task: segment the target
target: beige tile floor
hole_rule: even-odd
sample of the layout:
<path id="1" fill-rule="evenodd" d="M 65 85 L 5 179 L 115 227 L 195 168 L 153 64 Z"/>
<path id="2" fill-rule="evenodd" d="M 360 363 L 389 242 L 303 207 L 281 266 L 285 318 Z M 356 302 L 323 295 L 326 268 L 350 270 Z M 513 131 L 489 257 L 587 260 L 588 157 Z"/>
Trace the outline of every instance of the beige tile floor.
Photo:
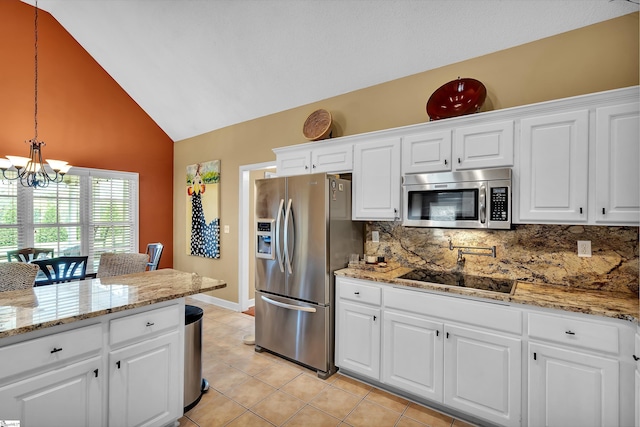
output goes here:
<path id="1" fill-rule="evenodd" d="M 203 376 L 210 382 L 210 388 L 198 405 L 189 411 L 180 420 L 180 427 L 247 426 L 323 426 L 440 427 L 469 427 L 469 424 L 336 373 L 327 380 L 318 379 L 315 372 L 265 352 L 256 354 L 253 346 L 243 344 L 242 337 L 253 332 L 254 318 L 193 299 L 189 297 L 186 302 L 203 308 Z"/>

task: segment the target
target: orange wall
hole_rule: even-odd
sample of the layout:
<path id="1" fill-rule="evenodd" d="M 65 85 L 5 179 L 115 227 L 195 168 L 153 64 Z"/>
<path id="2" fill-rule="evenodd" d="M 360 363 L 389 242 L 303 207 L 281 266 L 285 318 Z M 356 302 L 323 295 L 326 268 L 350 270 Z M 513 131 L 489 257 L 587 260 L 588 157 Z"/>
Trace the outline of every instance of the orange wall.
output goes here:
<path id="1" fill-rule="evenodd" d="M 160 267 L 171 267 L 173 263 L 173 177 L 173 142 L 156 124 L 68 33 L 51 15 L 41 10 L 38 14 L 38 70 L 39 75 L 38 98 L 38 137 L 47 144 L 43 151 L 46 158 L 65 160 L 76 166 L 134 172 L 139 173 L 140 191 L 140 250 L 144 251 L 147 243 L 160 241 L 166 244 Z M 28 156 L 28 146 L 23 142 L 34 136 L 34 8 L 18 0 L 0 0 L 0 157 L 8 154 Z"/>

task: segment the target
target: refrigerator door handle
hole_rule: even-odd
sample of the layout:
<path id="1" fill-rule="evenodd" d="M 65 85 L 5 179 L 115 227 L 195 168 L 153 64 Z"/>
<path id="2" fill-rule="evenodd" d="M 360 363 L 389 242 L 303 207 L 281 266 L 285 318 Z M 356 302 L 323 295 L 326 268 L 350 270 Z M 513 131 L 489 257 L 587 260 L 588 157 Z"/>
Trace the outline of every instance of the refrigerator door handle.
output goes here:
<path id="1" fill-rule="evenodd" d="M 275 239 L 276 252 L 280 271 L 284 273 L 284 264 L 282 252 L 281 247 L 280 235 L 280 231 L 282 219 L 282 214 L 284 206 L 284 199 L 281 199 L 279 204 L 276 222 Z M 285 239 L 286 242 L 286 236 Z"/>
<path id="2" fill-rule="evenodd" d="M 302 311 L 306 312 L 315 313 L 316 309 L 312 307 L 306 307 L 293 305 L 280 302 L 276 301 L 264 296 L 261 296 L 261 299 L 266 302 L 273 305 L 283 308 L 290 309 L 298 311 Z"/>
<path id="3" fill-rule="evenodd" d="M 292 274 L 292 261 L 294 253 L 295 237 L 295 231 L 293 231 L 292 242 L 291 253 L 289 253 L 289 225 L 290 221 L 293 222 L 293 219 L 291 207 L 292 203 L 292 199 L 289 199 L 286 210 L 284 222 L 285 226 L 284 233 L 284 252 L 289 274 Z"/>

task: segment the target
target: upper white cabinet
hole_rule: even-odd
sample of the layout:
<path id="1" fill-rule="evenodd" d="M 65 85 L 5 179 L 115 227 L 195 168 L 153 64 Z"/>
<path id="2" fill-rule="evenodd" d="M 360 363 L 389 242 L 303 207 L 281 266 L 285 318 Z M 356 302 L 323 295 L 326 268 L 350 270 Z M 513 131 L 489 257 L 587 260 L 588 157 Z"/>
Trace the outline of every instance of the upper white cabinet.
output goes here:
<path id="1" fill-rule="evenodd" d="M 349 143 L 337 143 L 321 141 L 316 143 L 303 144 L 274 150 L 276 157 L 277 172 L 279 176 L 286 176 L 325 172 L 350 172 L 353 167 L 353 144 Z"/>
<path id="2" fill-rule="evenodd" d="M 519 195 L 519 222 L 535 221 L 557 223 L 582 223 L 587 221 L 588 158 L 589 110 L 581 110 L 541 116 L 523 118 L 520 123 L 521 131 L 520 147 L 519 184 L 517 191 Z"/>
<path id="3" fill-rule="evenodd" d="M 353 192 L 353 212 L 352 216 L 354 220 L 394 220 L 400 218 L 400 198 L 401 188 L 400 155 L 401 149 L 400 138 L 388 138 L 376 139 L 366 142 L 359 142 L 354 145 Z"/>
<path id="4" fill-rule="evenodd" d="M 456 170 L 475 169 L 513 166 L 514 128 L 514 122 L 511 120 L 454 128 L 454 148 L 452 161 Z"/>
<path id="5" fill-rule="evenodd" d="M 596 185 L 596 200 L 593 206 L 596 223 L 638 223 L 640 216 L 640 121 L 640 105 L 636 102 L 596 109 L 595 163 Z"/>
<path id="6" fill-rule="evenodd" d="M 437 131 L 433 131 L 407 135 L 402 138 L 402 174 L 440 172 L 444 171 L 513 166 L 514 126 L 513 120 L 503 121 L 457 127 L 452 127 Z"/>
<path id="7" fill-rule="evenodd" d="M 402 138 L 402 174 L 417 173 L 424 173 L 444 171 L 451 171 L 452 132 L 450 128 L 442 131 L 435 131 L 406 136 Z"/>

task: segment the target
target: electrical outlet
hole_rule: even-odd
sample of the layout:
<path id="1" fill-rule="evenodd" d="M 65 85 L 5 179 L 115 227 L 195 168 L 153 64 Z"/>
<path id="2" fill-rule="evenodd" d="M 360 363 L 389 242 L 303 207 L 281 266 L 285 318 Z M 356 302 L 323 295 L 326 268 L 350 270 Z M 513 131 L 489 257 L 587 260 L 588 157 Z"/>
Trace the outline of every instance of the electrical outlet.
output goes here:
<path id="1" fill-rule="evenodd" d="M 379 242 L 379 231 L 372 231 L 372 242 L 377 243 Z"/>
<path id="2" fill-rule="evenodd" d="M 577 244 L 578 252 L 578 256 L 581 257 L 590 257 L 592 256 L 591 247 L 591 241 L 578 241 Z"/>
<path id="3" fill-rule="evenodd" d="M 224 225 L 224 233 L 227 234 L 230 232 L 230 226 L 228 225 Z"/>

